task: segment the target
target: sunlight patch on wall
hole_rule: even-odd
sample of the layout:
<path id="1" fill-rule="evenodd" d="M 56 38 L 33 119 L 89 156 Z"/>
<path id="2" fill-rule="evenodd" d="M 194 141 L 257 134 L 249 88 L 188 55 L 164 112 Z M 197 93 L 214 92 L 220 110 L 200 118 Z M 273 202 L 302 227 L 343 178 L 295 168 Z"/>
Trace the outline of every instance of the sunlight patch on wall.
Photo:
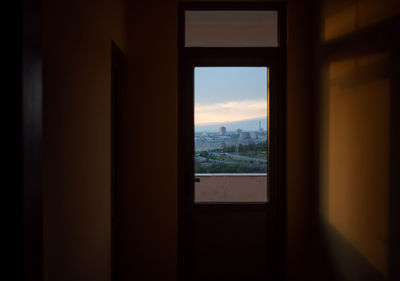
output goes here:
<path id="1" fill-rule="evenodd" d="M 367 75 L 373 71 L 376 64 L 388 57 L 384 54 L 376 54 L 370 56 L 354 58 L 331 63 L 329 69 L 329 159 L 328 214 L 329 222 L 373 267 L 386 276 L 387 272 L 388 254 L 387 244 L 388 236 L 388 207 L 389 167 L 390 153 L 389 149 L 390 131 L 390 81 L 383 76 L 373 74 L 373 78 Z"/>
<path id="2" fill-rule="evenodd" d="M 327 41 L 337 38 L 355 31 L 357 27 L 356 16 L 355 18 L 357 8 L 356 5 L 351 5 L 337 12 L 324 18 L 324 27 L 325 25 L 324 34 L 324 40 Z"/>
<path id="3" fill-rule="evenodd" d="M 382 0 L 378 1 L 374 0 L 349 0 L 329 1 L 325 0 L 322 6 L 322 22 L 324 27 L 321 41 L 325 42 L 345 36 L 357 31 L 361 30 L 399 15 L 400 7 L 400 1 L 396 0 Z"/>

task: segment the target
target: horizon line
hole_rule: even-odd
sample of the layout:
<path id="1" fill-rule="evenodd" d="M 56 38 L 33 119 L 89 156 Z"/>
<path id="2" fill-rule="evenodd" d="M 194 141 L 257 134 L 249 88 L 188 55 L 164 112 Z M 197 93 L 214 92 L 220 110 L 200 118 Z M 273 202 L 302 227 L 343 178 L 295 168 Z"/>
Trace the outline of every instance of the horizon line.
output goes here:
<path id="1" fill-rule="evenodd" d="M 195 126 L 205 126 L 216 125 L 225 123 L 226 124 L 238 122 L 248 121 L 255 120 L 259 120 L 259 121 L 264 120 L 268 118 L 267 116 L 264 116 L 260 117 L 252 118 L 248 119 L 244 119 L 232 121 L 223 121 L 219 122 L 203 123 L 195 123 Z M 262 119 L 260 120 L 258 119 Z"/>

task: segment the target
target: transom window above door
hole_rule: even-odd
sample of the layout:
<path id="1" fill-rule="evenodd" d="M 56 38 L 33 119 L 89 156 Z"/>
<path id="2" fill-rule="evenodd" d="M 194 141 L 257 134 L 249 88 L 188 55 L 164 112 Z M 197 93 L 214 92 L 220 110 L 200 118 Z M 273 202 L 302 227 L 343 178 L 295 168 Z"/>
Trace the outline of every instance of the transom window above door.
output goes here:
<path id="1" fill-rule="evenodd" d="M 247 11 L 185 11 L 185 47 L 279 47 L 278 32 L 278 15 L 277 11 L 254 11 L 251 10 Z"/>

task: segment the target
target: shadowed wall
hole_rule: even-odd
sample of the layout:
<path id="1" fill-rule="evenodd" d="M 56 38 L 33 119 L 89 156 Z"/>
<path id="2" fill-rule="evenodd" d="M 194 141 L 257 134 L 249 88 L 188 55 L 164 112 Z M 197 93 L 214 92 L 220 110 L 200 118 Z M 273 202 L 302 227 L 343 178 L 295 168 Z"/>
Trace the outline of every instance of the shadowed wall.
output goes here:
<path id="1" fill-rule="evenodd" d="M 111 39 L 115 41 L 122 49 L 126 49 L 125 36 L 125 18 L 126 8 L 123 0 L 80 1 L 45 1 L 43 14 L 44 20 L 43 40 L 44 106 L 44 140 L 44 280 L 90 280 L 103 281 L 110 280 L 110 167 L 110 117 Z"/>

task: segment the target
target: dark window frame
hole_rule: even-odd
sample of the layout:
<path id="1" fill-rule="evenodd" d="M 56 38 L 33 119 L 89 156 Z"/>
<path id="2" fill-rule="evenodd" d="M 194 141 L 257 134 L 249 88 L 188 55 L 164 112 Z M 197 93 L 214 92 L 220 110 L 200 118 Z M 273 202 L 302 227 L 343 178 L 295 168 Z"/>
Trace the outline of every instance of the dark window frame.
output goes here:
<path id="1" fill-rule="evenodd" d="M 268 99 L 268 158 L 268 203 L 244 204 L 229 203 L 221 204 L 205 204 L 204 208 L 211 208 L 217 210 L 221 208 L 229 208 L 236 210 L 241 207 L 267 210 L 272 221 L 268 222 L 274 228 L 268 234 L 267 240 L 275 242 L 272 246 L 274 259 L 269 259 L 267 267 L 274 280 L 283 280 L 283 273 L 285 250 L 286 224 L 286 94 L 286 7 L 285 3 L 272 2 L 262 3 L 196 2 L 189 3 L 179 3 L 178 12 L 178 268 L 179 280 L 185 280 L 187 270 L 183 257 L 188 254 L 188 238 L 182 234 L 192 228 L 185 219 L 184 212 L 188 212 L 191 207 L 185 204 L 186 192 L 193 193 L 193 183 L 189 189 L 186 181 L 192 179 L 187 170 L 195 167 L 188 167 L 187 156 L 193 154 L 193 140 L 193 132 L 186 129 L 193 125 L 193 118 L 186 118 L 193 110 L 193 106 L 184 106 L 193 103 L 193 98 L 185 94 L 185 82 L 193 78 L 190 69 L 194 66 L 267 66 L 274 65 L 277 83 L 275 91 L 279 93 L 276 97 L 275 101 Z M 278 12 L 278 47 L 185 47 L 184 28 L 185 24 L 184 13 L 188 10 L 273 10 Z M 270 124 L 270 116 L 275 116 L 276 124 Z M 188 143 L 191 135 L 192 141 Z M 233 61 L 229 58 L 236 57 Z M 273 136 L 269 137 L 272 130 Z"/>

